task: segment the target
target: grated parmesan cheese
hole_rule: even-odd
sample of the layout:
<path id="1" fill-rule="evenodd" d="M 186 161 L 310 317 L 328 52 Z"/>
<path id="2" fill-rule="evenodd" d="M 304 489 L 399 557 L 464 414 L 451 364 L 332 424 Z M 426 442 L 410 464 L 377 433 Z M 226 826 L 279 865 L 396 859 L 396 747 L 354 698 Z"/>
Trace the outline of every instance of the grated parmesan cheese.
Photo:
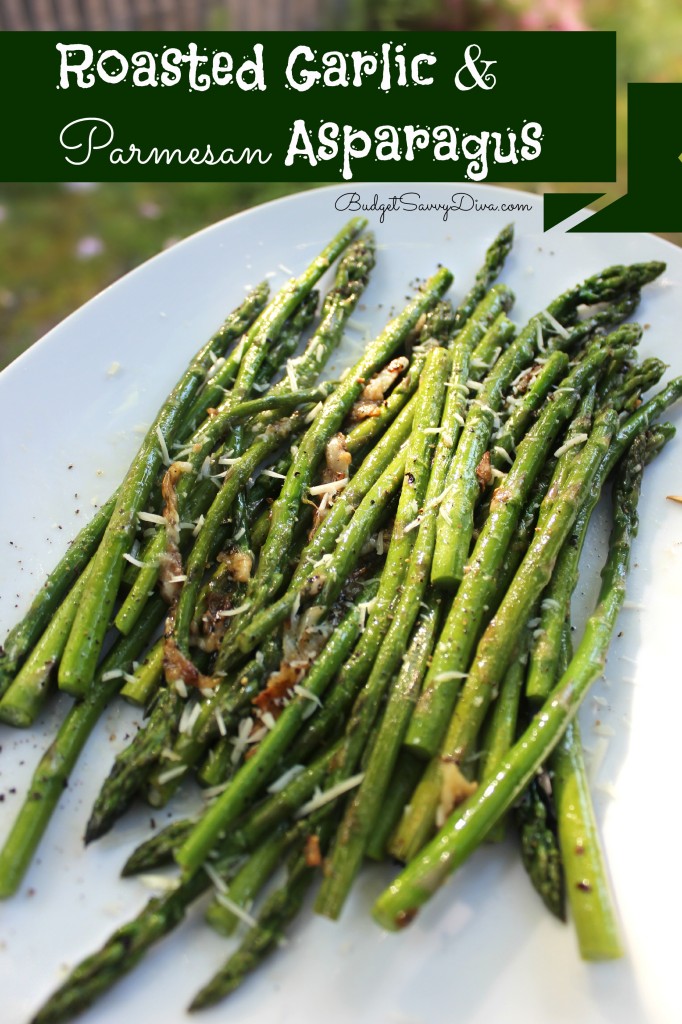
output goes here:
<path id="1" fill-rule="evenodd" d="M 245 717 L 239 724 L 237 736 L 232 738 L 233 750 L 231 756 L 231 763 L 236 764 L 242 756 L 248 744 L 248 740 L 253 724 L 253 719 L 250 717 Z"/>
<path id="2" fill-rule="evenodd" d="M 179 878 L 159 874 L 143 873 L 136 876 L 137 880 L 148 889 L 159 892 L 168 893 L 177 889 L 180 883 Z"/>
<path id="3" fill-rule="evenodd" d="M 317 405 L 312 408 L 306 416 L 304 422 L 308 424 L 313 422 L 322 408 L 322 402 L 318 402 Z"/>
<path id="4" fill-rule="evenodd" d="M 229 898 L 225 892 L 217 891 L 215 897 L 216 901 L 234 914 L 238 918 L 252 928 L 257 926 L 257 920 L 238 904 Z M 206 870 L 206 863 L 204 867 Z"/>
<path id="5" fill-rule="evenodd" d="M 287 770 L 272 783 L 267 788 L 267 792 L 272 794 L 277 793 L 284 789 L 292 780 L 302 773 L 305 769 L 303 765 L 294 765 Z"/>
<path id="6" fill-rule="evenodd" d="M 130 553 L 124 553 L 123 558 L 135 566 L 141 569 L 154 567 L 158 564 L 156 561 L 146 562 L 137 558 Z"/>
<path id="7" fill-rule="evenodd" d="M 225 618 L 235 616 L 249 609 L 251 602 L 247 601 L 234 608 L 221 610 L 216 613 L 216 618 Z"/>
<path id="8" fill-rule="evenodd" d="M 322 707 L 322 703 L 319 697 L 312 691 L 306 687 L 300 684 L 297 684 L 292 687 L 294 693 L 295 693 L 300 697 L 310 701 L 320 708 Z"/>
<path id="9" fill-rule="evenodd" d="M 165 525 L 166 521 L 164 517 L 158 514 L 141 511 L 138 514 L 138 519 L 143 522 L 153 523 L 159 525 Z"/>
<path id="10" fill-rule="evenodd" d="M 499 457 L 504 459 L 509 465 L 513 465 L 513 461 L 507 450 L 500 446 L 494 446 L 493 450 Z"/>
<path id="11" fill-rule="evenodd" d="M 309 493 L 312 495 L 321 495 L 335 492 L 345 487 L 350 478 L 346 476 L 334 481 L 309 487 Z"/>
<path id="12" fill-rule="evenodd" d="M 588 433 L 579 433 L 565 442 L 562 446 L 556 450 L 554 454 L 556 458 L 560 457 L 573 447 L 581 444 L 588 440 Z"/>
<path id="13" fill-rule="evenodd" d="M 364 772 L 350 777 L 327 790 L 323 792 L 318 789 L 311 799 L 301 806 L 295 814 L 295 819 L 300 819 L 308 815 L 347 792 L 360 785 L 364 777 Z"/>
<path id="14" fill-rule="evenodd" d="M 547 310 L 543 310 L 542 314 L 545 318 L 547 322 L 555 331 L 559 335 L 564 338 L 569 338 L 569 333 L 557 319 Z"/>
<path id="15" fill-rule="evenodd" d="M 166 442 L 160 427 L 157 424 L 156 431 L 156 435 L 159 441 L 163 464 L 170 467 L 171 461 Z"/>
<path id="16" fill-rule="evenodd" d="M 294 368 L 291 360 L 287 360 L 286 367 L 286 371 L 289 384 L 292 392 L 298 390 L 298 383 Z"/>
<path id="17" fill-rule="evenodd" d="M 536 322 L 536 343 L 538 351 L 542 352 L 546 351 L 546 348 L 543 335 L 541 323 L 540 323 L 539 318 Z"/>
<path id="18" fill-rule="evenodd" d="M 162 786 L 171 781 L 178 778 L 186 772 L 188 766 L 180 765 L 159 774 L 157 778 L 157 785 Z"/>

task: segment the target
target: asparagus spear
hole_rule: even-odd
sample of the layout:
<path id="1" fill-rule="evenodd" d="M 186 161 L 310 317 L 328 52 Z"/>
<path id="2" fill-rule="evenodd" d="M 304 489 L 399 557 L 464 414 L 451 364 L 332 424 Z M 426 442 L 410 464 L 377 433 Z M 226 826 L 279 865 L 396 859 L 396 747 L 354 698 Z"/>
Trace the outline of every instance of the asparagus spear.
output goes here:
<path id="1" fill-rule="evenodd" d="M 473 285 L 458 307 L 455 316 L 454 330 L 458 332 L 463 328 L 472 315 L 476 307 L 484 298 L 488 290 L 499 274 L 513 245 L 514 230 L 511 223 L 502 229 L 487 249 L 483 264 L 477 272 Z"/>
<path id="2" fill-rule="evenodd" d="M 118 491 L 98 511 L 91 521 L 83 528 L 48 578 L 23 619 L 10 632 L 0 653 L 0 696 L 4 693 L 20 665 L 47 626 L 58 607 L 95 552 L 115 508 Z M 251 292 L 237 310 L 230 314 L 213 338 L 217 354 L 222 351 L 249 326 L 264 306 L 268 292 L 267 283 L 263 283 Z M 206 408 L 222 396 L 222 388 L 212 395 L 203 392 L 201 398 L 206 394 L 208 404 L 202 408 L 198 398 L 186 419 L 185 430 L 189 431 L 188 424 L 203 418 Z M 227 359 L 223 365 L 223 372 L 236 372 L 240 355 L 234 360 Z M 244 345 L 238 345 L 241 354 Z"/>
<path id="3" fill-rule="evenodd" d="M 173 863 L 173 854 L 175 849 L 187 836 L 193 825 L 193 818 L 183 818 L 175 820 L 138 845 L 126 861 L 121 871 L 122 878 L 156 870 L 160 867 Z"/>
<path id="4" fill-rule="evenodd" d="M 556 823 L 553 819 L 550 802 L 541 780 L 550 777 L 541 771 L 530 782 L 515 810 L 515 815 L 519 832 L 522 861 L 534 887 L 551 913 L 560 920 L 566 921 L 566 888 L 556 833 Z M 504 755 L 500 760 L 504 763 Z"/>
<path id="5" fill-rule="evenodd" d="M 249 587 L 247 595 L 250 615 L 263 606 L 280 588 L 283 578 L 281 567 L 283 555 L 289 544 L 301 501 L 311 483 L 312 477 L 328 441 L 339 428 L 346 414 L 362 390 L 364 381 L 383 365 L 421 316 L 438 300 L 451 284 L 452 274 L 442 267 L 425 285 L 423 289 L 366 349 L 364 354 L 348 374 L 332 396 L 328 398 L 301 442 L 279 497 L 273 506 L 269 534 L 260 555 L 258 570 Z M 242 625 L 238 616 L 233 623 L 233 629 L 240 630 Z M 217 664 L 219 669 L 224 668 L 224 660 L 220 655 Z"/>
<path id="6" fill-rule="evenodd" d="M 419 412 L 418 428 L 413 432 L 409 447 L 402 495 L 396 519 L 398 527 L 391 544 L 379 591 L 378 603 L 384 602 L 388 606 L 404 575 L 406 558 L 412 546 L 413 539 L 404 533 L 404 526 L 417 510 L 424 496 L 428 467 L 426 456 L 432 435 L 426 432 L 439 421 L 443 397 L 444 374 L 448 364 L 447 354 L 443 350 L 435 349 L 429 353 L 422 385 L 423 399 Z M 186 869 L 193 870 L 215 841 L 214 835 L 229 822 L 238 787 L 233 783 L 233 787 L 217 804 L 223 803 L 223 808 L 210 811 L 177 855 L 178 862 Z M 344 761 L 346 765 L 354 764 L 363 745 L 363 730 L 350 730 L 352 752 L 346 751 Z M 306 680 L 306 687 L 315 692 L 314 676 L 335 643 L 336 633 Z M 266 738 L 260 750 L 268 743 L 273 744 L 277 729 Z M 280 719 L 278 725 L 280 729 L 282 721 L 296 705 L 290 705 Z M 368 632 L 363 635 L 363 646 Z M 249 764 L 257 761 L 258 755 Z"/>
<path id="7" fill-rule="evenodd" d="M 157 690 L 163 675 L 163 666 L 164 644 L 162 637 L 155 644 L 147 654 L 143 662 L 136 667 L 126 681 L 120 692 L 122 697 L 140 707 L 146 708 Z"/>
<path id="8" fill-rule="evenodd" d="M 427 315 L 420 337 L 420 343 L 434 338 L 444 343 L 448 336 L 453 340 L 474 317 L 484 317 L 483 327 L 487 329 L 500 312 L 508 312 L 514 300 L 512 291 L 506 287 L 490 288 L 502 269 L 513 242 L 513 225 L 508 225 L 496 237 L 487 250 L 483 264 L 476 274 L 474 284 L 455 310 L 448 304 L 440 303 Z M 416 389 L 423 364 L 424 354 L 414 359 L 406 376 L 390 395 L 378 417 L 365 420 L 355 426 L 349 431 L 348 446 L 350 451 L 355 451 L 362 445 L 375 439 L 382 429 L 404 405 Z M 488 354 L 496 349 L 496 342 L 490 347 L 490 339 L 478 341 L 481 347 L 475 354 L 480 360 L 488 358 Z M 489 288 L 492 294 L 487 304 L 485 302 Z M 478 371 L 474 369 L 471 374 L 477 379 Z"/>
<path id="9" fill-rule="evenodd" d="M 544 363 L 538 364 L 532 371 L 532 378 L 527 384 L 520 397 L 515 397 L 516 391 L 512 387 L 514 404 L 502 429 L 496 433 L 491 454 L 491 464 L 495 469 L 507 471 L 517 443 L 525 434 L 541 409 L 552 387 L 565 376 L 568 365 L 568 356 L 560 349 L 550 355 Z"/>
<path id="10" fill-rule="evenodd" d="M 180 434 L 181 442 L 194 431 L 205 417 L 209 408 L 217 406 L 222 400 L 226 389 L 232 384 L 239 370 L 240 365 L 253 338 L 249 330 L 266 305 L 269 297 L 269 287 L 267 282 L 262 282 L 251 290 L 242 304 L 235 312 L 229 315 L 213 337 L 215 362 L 204 384 L 186 414 Z M 238 341 L 232 351 L 224 357 L 220 353 L 226 353 L 229 345 L 234 340 Z"/>
<path id="11" fill-rule="evenodd" d="M 667 405 L 682 395 L 682 380 L 677 378 L 648 402 L 642 405 L 621 424 L 607 457 L 600 469 L 591 489 L 578 513 L 571 536 L 559 556 L 552 578 L 548 584 L 541 612 L 540 635 L 532 653 L 526 685 L 526 696 L 533 701 L 545 700 L 555 680 L 564 623 L 569 613 L 570 599 L 578 580 L 578 565 L 590 521 L 605 482 L 618 460 L 633 441 Z M 614 394 L 608 404 L 618 407 L 622 402 Z M 570 469 L 571 459 L 564 456 L 562 462 Z M 667 429 L 658 428 L 664 435 Z M 650 450 L 655 451 L 652 440 Z M 627 392 L 622 400 L 627 401 Z"/>
<path id="12" fill-rule="evenodd" d="M 344 327 L 368 282 L 370 272 L 374 264 L 374 240 L 369 236 L 352 243 L 339 262 L 334 283 L 323 304 L 320 325 L 309 340 L 302 355 L 290 361 L 290 372 L 269 391 L 268 400 L 279 403 L 291 393 L 293 380 L 302 389 L 312 385 L 341 339 Z M 124 632 L 131 628 L 149 590 L 155 585 L 158 574 L 158 560 L 166 549 L 165 529 L 161 528 L 145 553 L 145 560 L 150 566 L 140 570 L 134 587 L 117 615 L 116 626 Z M 200 435 L 190 439 L 187 446 L 192 449 L 195 443 L 201 444 L 200 457 L 195 452 L 193 463 L 195 468 L 201 465 L 211 446 L 204 443 L 205 439 Z M 261 417 L 254 425 L 254 434 L 262 433 L 272 421 L 272 416 Z M 178 491 L 178 501 L 186 500 L 188 486 L 181 481 Z M 228 510 L 223 507 L 218 514 L 223 517 Z M 231 415 L 228 401 L 227 416 Z M 206 512 L 208 504 L 199 511 Z"/>
<path id="13" fill-rule="evenodd" d="M 174 689 L 164 687 L 159 692 L 146 725 L 138 731 L 133 740 L 115 759 L 114 764 L 98 795 L 86 826 L 84 842 L 88 843 L 102 836 L 125 811 L 133 800 L 169 742 L 170 737 L 182 713 L 183 701 Z"/>
<path id="14" fill-rule="evenodd" d="M 480 744 L 480 770 L 476 773 L 479 780 L 486 775 L 495 764 L 502 760 L 513 743 L 516 734 L 520 702 L 526 675 L 528 645 L 524 638 L 515 654 L 515 658 L 508 668 L 500 685 L 498 695 L 491 708 L 483 732 Z M 504 837 L 505 831 L 504 822 L 500 822 L 488 838 L 492 841 L 501 841 Z"/>
<path id="15" fill-rule="evenodd" d="M 440 621 L 441 609 L 441 597 L 431 597 L 417 623 L 395 682 L 390 692 L 377 735 L 374 740 L 360 787 L 355 791 L 347 808 L 336 836 L 316 903 L 316 911 L 336 920 L 339 915 L 352 884 L 359 870 L 383 803 L 412 709 L 417 697 Z"/>
<path id="16" fill-rule="evenodd" d="M 371 444 L 379 438 L 409 402 L 417 389 L 428 349 L 435 343 L 443 345 L 448 341 L 454 318 L 454 312 L 450 301 L 440 301 L 425 314 L 417 339 L 408 368 L 374 415 L 361 420 L 348 428 L 346 432 L 346 446 L 353 456 L 360 452 L 366 452 Z"/>
<path id="17" fill-rule="evenodd" d="M 271 779 L 279 761 L 289 747 L 303 720 L 309 699 L 320 698 L 352 648 L 360 629 L 359 613 L 356 605 L 351 605 L 350 609 L 331 635 L 326 646 L 306 676 L 306 694 L 296 696 L 283 711 L 272 729 L 259 744 L 253 757 L 243 763 L 229 786 L 209 808 L 176 853 L 176 859 L 186 875 L 190 875 L 199 868 L 222 834 L 244 810 L 249 800 L 258 794 Z"/>
<path id="18" fill-rule="evenodd" d="M 577 711 L 592 682 L 602 670 L 615 623 L 625 596 L 625 585 L 632 543 L 637 531 L 637 507 L 644 461 L 641 445 L 636 445 L 622 465 L 614 487 L 613 504 L 613 523 L 607 559 L 602 572 L 602 584 L 596 608 L 588 621 L 584 635 L 566 671 L 530 725 L 495 771 L 486 777 L 473 795 L 453 813 L 439 833 L 378 899 L 373 912 L 375 919 L 385 928 L 393 930 L 406 926 L 451 872 L 465 860 L 510 806 L 554 748 Z"/>
<path id="19" fill-rule="evenodd" d="M 284 929 L 300 910 L 307 891 L 315 876 L 315 870 L 307 865 L 304 855 L 300 855 L 296 860 L 285 883 L 268 897 L 255 924 L 246 935 L 239 948 L 229 959 L 222 969 L 199 991 L 188 1008 L 191 1012 L 213 1005 L 238 987 L 249 973 L 257 967 L 274 946 L 281 942 Z"/>
<path id="20" fill-rule="evenodd" d="M 558 298 L 544 311 L 531 319 L 491 371 L 471 405 L 464 434 L 448 475 L 448 494 L 442 505 L 432 572 L 432 583 L 453 591 L 461 581 L 468 556 L 473 530 L 474 505 L 480 490 L 476 471 L 489 442 L 496 412 L 499 408 L 504 394 L 515 376 L 530 364 L 539 351 L 549 352 L 557 348 L 568 351 L 592 331 L 592 325 L 587 319 L 568 329 L 557 320 L 556 316 L 570 324 L 585 288 L 579 288 Z M 591 286 L 599 293 L 601 282 L 593 281 Z M 637 278 L 640 271 L 627 268 L 626 278 L 630 270 Z M 609 282 L 605 291 L 610 294 L 612 286 Z"/>
<path id="21" fill-rule="evenodd" d="M 586 775 L 578 723 L 574 719 L 569 725 L 550 758 L 553 775 L 553 788 L 558 820 L 558 837 L 570 908 L 576 931 L 581 957 L 589 961 L 619 958 L 623 954 L 614 902 L 603 857 Z"/>
<path id="22" fill-rule="evenodd" d="M 109 622 L 121 576 L 123 560 L 131 545 L 137 524 L 137 513 L 143 508 L 162 459 L 162 445 L 168 447 L 176 438 L 180 426 L 204 379 L 213 357 L 213 349 L 210 341 L 195 357 L 158 414 L 128 472 L 119 492 L 116 506 L 98 549 L 90 579 L 73 625 L 60 665 L 59 680 L 62 687 L 77 695 L 85 694 L 90 683 Z M 353 220 L 345 227 L 299 279 L 293 279 L 259 317 L 249 331 L 249 345 L 240 366 L 232 396 L 235 405 L 247 395 L 265 355 L 267 342 L 271 332 L 279 329 L 295 307 L 364 225 L 363 221 Z"/>
<path id="23" fill-rule="evenodd" d="M 55 738 L 36 768 L 27 797 L 16 818 L 0 854 L 0 898 L 6 898 L 15 892 L 20 884 L 83 747 L 106 705 L 120 687 L 122 673 L 145 647 L 163 617 L 164 607 L 162 600 L 157 598 L 151 601 L 136 628 L 129 637 L 120 639 L 104 660 L 95 680 L 95 685 L 84 701 L 74 704 L 67 714 Z"/>
<path id="24" fill-rule="evenodd" d="M 616 413 L 608 411 L 595 424 L 588 443 L 578 459 L 556 505 L 556 510 L 544 528 L 537 531 L 504 599 L 479 642 L 474 660 L 461 692 L 438 755 L 432 759 L 410 802 L 410 807 L 400 825 L 401 840 L 409 860 L 418 853 L 431 834 L 440 809 L 450 801 L 446 772 L 450 771 L 450 765 L 462 767 L 470 755 L 498 680 L 503 677 L 518 638 L 550 574 L 558 553 L 570 530 L 578 510 L 607 452 L 615 427 Z"/>
<path id="25" fill-rule="evenodd" d="M 589 960 L 613 959 L 622 955 L 617 918 L 592 805 L 577 721 L 572 721 L 549 760 L 557 819 L 558 841 L 567 881 L 566 886 L 582 958 Z M 566 583 L 561 605 L 555 598 L 549 609 L 563 618 L 560 634 L 554 629 L 542 633 L 538 642 L 543 652 L 541 686 L 532 686 L 530 674 L 527 686 L 531 700 L 536 702 L 546 697 L 570 659 L 571 647 L 568 606 L 576 581 L 574 577 Z M 636 386 L 630 388 L 626 382 L 637 380 L 646 387 L 650 379 L 659 377 L 662 367 L 649 364 L 627 374 L 615 399 L 617 404 L 626 404 L 631 396 L 637 394 Z M 568 552 L 570 561 L 579 558 L 585 525 L 593 506 L 591 495 L 579 516 L 572 536 L 561 556 L 561 562 Z M 649 461 L 670 436 L 670 427 L 664 424 L 649 432 L 644 457 Z M 561 569 L 558 562 L 554 575 Z"/>
<path id="26" fill-rule="evenodd" d="M 366 459 L 334 504 L 329 514 L 303 554 L 300 564 L 285 594 L 246 622 L 234 638 L 227 636 L 220 663 L 225 667 L 231 664 L 237 652 L 248 653 L 288 615 L 312 572 L 327 582 L 327 589 L 321 603 L 329 604 L 353 563 L 353 557 L 380 521 L 398 478 L 402 476 L 400 446 L 407 437 L 412 423 L 414 402 L 410 402 Z M 509 289 L 495 289 L 479 306 L 461 335 L 459 350 L 466 353 L 489 336 L 498 341 L 498 332 L 486 330 L 486 326 L 494 322 L 501 309 L 508 308 L 513 297 Z M 454 441 L 459 431 L 457 416 L 461 418 L 462 393 L 460 387 L 459 400 L 445 431 Z M 320 560 L 331 551 L 335 543 L 336 547 L 333 560 L 320 569 Z M 462 384 L 468 375 L 469 361 L 467 366 L 459 369 L 456 383 Z M 392 462 L 387 461 L 389 455 L 395 455 Z M 358 428 L 349 433 L 350 439 Z"/>
<path id="27" fill-rule="evenodd" d="M 589 385 L 612 355 L 611 346 L 600 342 L 591 345 L 585 356 L 565 379 L 554 401 L 548 404 L 518 448 L 516 458 L 503 484 L 493 495 L 488 519 L 478 538 L 469 566 L 447 618 L 406 737 L 406 743 L 413 752 L 423 757 L 435 756 L 443 737 L 459 690 L 459 683 L 467 669 L 480 628 L 495 589 L 496 575 L 534 483 L 559 432 L 575 411 L 581 391 Z M 609 336 L 614 345 L 629 339 L 631 330 L 625 326 Z"/>
<path id="28" fill-rule="evenodd" d="M 55 668 L 59 661 L 88 578 L 93 563 L 89 562 L 58 609 L 54 617 L 14 678 L 0 701 L 0 720 L 17 727 L 27 728 L 33 723 L 49 696 Z"/>
<path id="29" fill-rule="evenodd" d="M 219 889 L 206 910 L 206 921 L 215 931 L 226 937 L 232 935 L 240 920 L 230 905 L 234 904 L 241 908 L 248 908 L 281 862 L 294 837 L 281 825 L 259 845 L 232 879 L 226 894 L 229 900 L 229 904 L 221 900 L 221 893 Z"/>
<path id="30" fill-rule="evenodd" d="M 169 893 L 152 899 L 135 918 L 116 930 L 99 951 L 83 960 L 52 995 L 34 1017 L 31 1024 L 60 1024 L 71 1020 L 86 1009 L 118 980 L 137 965 L 151 946 L 165 936 L 183 920 L 187 907 L 210 886 L 210 880 L 203 870 Z"/>
<path id="31" fill-rule="evenodd" d="M 269 673 L 275 670 L 281 660 L 281 644 L 278 637 L 273 636 L 266 641 L 259 655 L 232 676 L 221 680 L 210 696 L 202 697 L 201 706 L 195 720 L 189 723 L 183 733 L 176 736 L 172 744 L 170 765 L 160 762 L 152 771 L 148 781 L 147 800 L 155 807 L 161 807 L 165 805 L 181 783 L 188 769 L 195 765 L 218 734 L 224 730 L 228 739 L 228 730 L 238 715 L 258 693 Z M 228 743 L 230 757 L 234 748 Z M 178 773 L 177 769 L 182 766 L 185 773 Z"/>
<path id="32" fill-rule="evenodd" d="M 63 600 L 87 565 L 97 549 L 115 507 L 117 494 L 114 494 L 97 512 L 90 522 L 83 528 L 37 594 L 24 618 L 10 631 L 0 651 L 0 696 L 5 693 L 21 665 L 40 637 Z"/>

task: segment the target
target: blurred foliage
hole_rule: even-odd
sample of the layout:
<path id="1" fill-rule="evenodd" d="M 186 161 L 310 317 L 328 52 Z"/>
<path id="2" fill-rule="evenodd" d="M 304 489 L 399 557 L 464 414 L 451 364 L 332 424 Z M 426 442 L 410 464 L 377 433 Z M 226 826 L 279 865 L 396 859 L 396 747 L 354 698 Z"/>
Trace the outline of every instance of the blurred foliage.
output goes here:
<path id="1" fill-rule="evenodd" d="M 297 191 L 301 186 L 295 183 L 161 183 L 117 183 L 96 185 L 0 184 L 0 369 L 53 326 L 117 278 L 176 241 L 239 210 Z"/>
<path id="2" fill-rule="evenodd" d="M 136 183 L 83 186 L 0 184 L 0 368 L 103 287 L 174 241 L 239 210 L 305 188 L 294 183 L 253 184 Z M 615 30 L 618 34 L 618 181 L 583 183 L 581 190 L 607 192 L 607 201 L 626 190 L 626 82 L 631 81 L 678 81 L 682 79 L 682 4 L 671 0 L 501 0 L 345 0 L 344 28 L 408 29 L 580 29 Z M 524 186 L 535 192 L 574 187 L 539 182 Z M 682 245 L 682 234 L 668 237 Z"/>

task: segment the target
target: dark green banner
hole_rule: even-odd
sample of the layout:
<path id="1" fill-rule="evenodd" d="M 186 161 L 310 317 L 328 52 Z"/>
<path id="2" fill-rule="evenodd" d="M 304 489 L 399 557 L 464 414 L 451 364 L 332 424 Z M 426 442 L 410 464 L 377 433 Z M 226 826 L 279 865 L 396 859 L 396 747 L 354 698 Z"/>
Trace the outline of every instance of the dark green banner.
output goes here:
<path id="1" fill-rule="evenodd" d="M 613 232 L 636 231 L 673 232 L 682 231 L 682 83 L 637 83 L 628 85 L 628 193 L 569 230 L 579 232 Z M 562 219 L 601 196 L 570 194 L 561 196 L 545 195 L 545 228 Z"/>
<path id="2" fill-rule="evenodd" d="M 510 32 L 460 33 L 163 33 L 6 33 L 0 36 L 0 68 L 3 102 L 3 176 L 5 180 L 146 180 L 397 181 L 581 181 L 609 180 L 615 177 L 615 37 L 614 33 Z"/>

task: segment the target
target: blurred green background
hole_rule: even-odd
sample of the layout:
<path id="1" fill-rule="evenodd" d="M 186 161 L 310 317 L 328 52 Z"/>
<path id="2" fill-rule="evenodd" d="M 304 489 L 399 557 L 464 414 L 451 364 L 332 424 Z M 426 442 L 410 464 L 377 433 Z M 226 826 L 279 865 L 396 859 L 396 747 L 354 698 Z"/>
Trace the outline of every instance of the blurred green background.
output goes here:
<path id="1" fill-rule="evenodd" d="M 8 363 L 56 323 L 125 272 L 186 235 L 239 210 L 307 187 L 293 183 L 214 183 L 44 184 L 4 183 L 0 185 L 0 368 Z M 11 4 L 0 3 L 0 29 L 163 29 L 308 30 L 318 28 L 403 30 L 426 29 L 616 30 L 618 34 L 619 138 L 617 183 L 592 182 L 581 186 L 585 191 L 605 191 L 609 198 L 626 190 L 625 159 L 626 83 L 636 81 L 678 81 L 682 76 L 682 4 L 672 0 L 535 0 L 278 0 L 109 0 L 106 10 L 93 0 L 82 0 L 78 6 L 59 0 L 47 5 L 30 0 L 16 0 Z M 528 190 L 542 192 L 563 187 L 541 183 L 527 183 Z M 667 235 L 672 241 L 682 245 L 682 235 Z"/>

